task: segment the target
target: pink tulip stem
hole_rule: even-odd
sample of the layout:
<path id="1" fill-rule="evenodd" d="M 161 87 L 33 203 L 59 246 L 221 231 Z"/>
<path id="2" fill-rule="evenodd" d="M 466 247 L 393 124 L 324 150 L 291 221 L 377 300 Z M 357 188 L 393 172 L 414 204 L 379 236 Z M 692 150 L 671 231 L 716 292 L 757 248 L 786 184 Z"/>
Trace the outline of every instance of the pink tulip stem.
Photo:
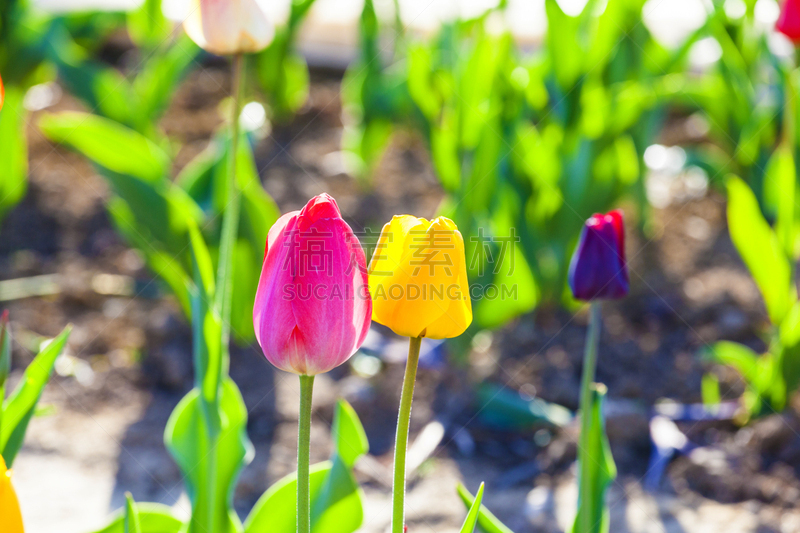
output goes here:
<path id="1" fill-rule="evenodd" d="M 411 409 L 418 365 L 422 337 L 411 337 L 409 345 L 409 351 L 402 388 L 399 410 L 396 436 L 393 481 L 393 492 L 392 533 L 403 533 L 405 524 L 404 509 L 406 482 L 406 460 Z"/>
<path id="2" fill-rule="evenodd" d="M 599 458 L 588 457 L 590 446 L 588 441 L 591 424 L 592 396 L 591 388 L 595 378 L 595 374 L 601 323 L 601 309 L 599 300 L 593 300 L 590 305 L 590 317 L 587 331 L 581 384 L 580 407 L 581 424 L 578 451 L 579 485 L 579 512 L 581 519 L 579 533 L 588 533 L 592 531 L 591 516 L 589 505 L 592 488 L 589 482 L 592 462 L 599 461 Z"/>
<path id="3" fill-rule="evenodd" d="M 314 379 L 314 375 L 300 375 L 300 400 L 298 442 L 297 491 L 297 533 L 310 533 L 311 526 L 310 517 L 310 481 L 309 474 L 310 452 L 310 434 L 312 407 L 312 395 Z"/>
<path id="4" fill-rule="evenodd" d="M 240 197 L 236 175 L 236 166 L 240 128 L 241 89 L 243 84 L 244 70 L 243 66 L 244 60 L 244 55 L 240 53 L 233 56 L 232 63 L 232 85 L 231 138 L 231 150 L 228 156 L 229 169 L 227 174 L 226 193 L 227 203 L 223 217 L 217 288 L 214 302 L 222 318 L 222 345 L 227 348 L 230 338 L 230 326 L 231 304 L 233 289 L 233 257 L 240 215 Z"/>

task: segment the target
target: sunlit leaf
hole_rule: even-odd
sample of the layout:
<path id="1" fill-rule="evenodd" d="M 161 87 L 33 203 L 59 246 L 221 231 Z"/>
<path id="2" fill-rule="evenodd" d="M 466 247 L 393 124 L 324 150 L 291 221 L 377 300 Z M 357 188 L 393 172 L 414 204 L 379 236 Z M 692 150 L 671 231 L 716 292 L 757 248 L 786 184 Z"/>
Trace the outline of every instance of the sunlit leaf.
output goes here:
<path id="1" fill-rule="evenodd" d="M 611 453 L 605 428 L 605 419 L 602 406 L 606 390 L 603 385 L 596 385 L 591 392 L 591 406 L 588 413 L 581 414 L 590 418 L 588 435 L 581 434 L 579 440 L 578 483 L 579 493 L 577 514 L 569 533 L 607 533 L 609 529 L 609 511 L 606 502 L 606 490 L 616 476 L 616 467 Z M 588 500 L 583 498 L 585 485 L 588 485 Z"/>
<path id="2" fill-rule="evenodd" d="M 480 508 L 484 490 L 484 485 L 482 482 L 469 510 L 468 514 L 462 527 L 459 533 L 473 533 L 478 522 Z"/>
<path id="3" fill-rule="evenodd" d="M 500 522 L 485 506 L 481 504 L 477 520 L 478 528 L 485 533 L 513 533 L 510 529 Z M 459 483 L 457 486 L 457 491 L 460 497 L 468 509 L 472 509 L 476 498 L 467 490 L 465 486 Z"/>
<path id="4" fill-rule="evenodd" d="M 142 533 L 179 533 L 185 524 L 174 516 L 170 507 L 162 504 L 152 503 L 136 503 L 138 513 L 139 521 Z M 93 532 L 94 533 L 126 533 L 124 520 L 125 518 L 125 510 L 119 510 L 108 526 Z"/>
<path id="5" fill-rule="evenodd" d="M 774 324 L 780 324 L 796 298 L 791 289 L 791 266 L 777 236 L 764 219 L 755 196 L 749 187 L 739 178 L 732 176 L 728 178 L 728 201 L 727 216 L 730 235 L 733 242 L 756 282 L 763 296 L 770 318 Z"/>
<path id="6" fill-rule="evenodd" d="M 22 445 L 27 426 L 35 411 L 36 405 L 49 379 L 56 360 L 63 350 L 72 329 L 68 325 L 59 336 L 43 344 L 41 350 L 26 369 L 22 379 L 13 392 L 3 403 L 2 425 L 0 429 L 0 449 L 6 464 L 10 468 L 18 452 Z"/>

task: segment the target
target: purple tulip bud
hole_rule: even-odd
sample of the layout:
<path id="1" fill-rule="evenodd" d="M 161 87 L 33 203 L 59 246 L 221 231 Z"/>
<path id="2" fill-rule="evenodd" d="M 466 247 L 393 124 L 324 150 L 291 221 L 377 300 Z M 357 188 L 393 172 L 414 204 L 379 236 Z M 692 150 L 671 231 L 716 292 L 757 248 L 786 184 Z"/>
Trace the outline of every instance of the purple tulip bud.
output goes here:
<path id="1" fill-rule="evenodd" d="M 624 246 L 624 228 L 622 211 L 615 210 L 605 214 L 595 214 L 587 220 L 583 228 L 578 245 L 572 257 L 568 280 L 575 299 L 587 301 L 598 299 L 617 299 L 626 296 L 629 291 L 629 281 Z"/>
<path id="2" fill-rule="evenodd" d="M 347 361 L 364 341 L 371 322 L 372 306 L 369 294 L 365 256 L 358 239 L 344 220 L 334 199 L 325 193 L 310 200 L 302 210 L 284 214 L 270 230 L 254 306 L 254 325 L 257 339 L 267 359 L 282 370 L 303 375 L 313 375 L 329 371 Z"/>

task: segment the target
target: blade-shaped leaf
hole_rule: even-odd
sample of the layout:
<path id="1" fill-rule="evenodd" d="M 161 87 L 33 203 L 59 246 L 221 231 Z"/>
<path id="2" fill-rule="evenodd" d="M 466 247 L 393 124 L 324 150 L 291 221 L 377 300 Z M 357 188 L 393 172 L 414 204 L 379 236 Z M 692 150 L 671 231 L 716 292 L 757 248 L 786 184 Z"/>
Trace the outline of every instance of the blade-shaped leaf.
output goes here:
<path id="1" fill-rule="evenodd" d="M 253 449 L 246 433 L 247 411 L 239 391 L 234 382 L 228 378 L 222 384 L 217 411 L 213 410 L 214 406 L 204 402 L 199 389 L 195 388 L 187 394 L 174 410 L 168 422 L 165 432 L 165 444 L 178 465 L 184 477 L 187 492 L 192 505 L 192 516 L 187 528 L 187 533 L 234 533 L 242 531 L 241 522 L 232 507 L 232 499 L 236 480 L 243 466 L 252 459 Z"/>
<path id="2" fill-rule="evenodd" d="M 123 522 L 124 524 L 124 533 L 143 533 L 142 531 L 138 508 L 130 493 L 126 493 L 126 503 Z"/>
<path id="3" fill-rule="evenodd" d="M 141 113 L 151 121 L 158 119 L 167 107 L 179 83 L 190 69 L 200 49 L 184 32 L 171 47 L 164 54 L 154 54 L 145 64 L 133 84 L 134 92 L 139 96 Z"/>
<path id="4" fill-rule="evenodd" d="M 137 132 L 109 119 L 85 113 L 75 112 L 64 112 L 43 116 L 39 122 L 42 132 L 52 141 L 68 145 L 82 154 L 99 166 L 118 174 L 132 176 L 148 183 L 155 184 L 164 182 L 168 176 L 170 165 L 169 157 L 154 143 Z"/>
<path id="5" fill-rule="evenodd" d="M 331 461 L 311 466 L 310 488 L 312 533 L 353 533 L 361 526 L 363 519 L 363 495 L 351 469 L 356 460 L 368 451 L 368 446 L 362 425 L 355 412 L 345 400 L 339 400 L 334 415 L 333 427 L 335 450 Z M 296 529 L 296 474 L 292 473 L 283 478 L 262 495 L 245 522 L 245 533 L 294 533 Z"/>
<path id="6" fill-rule="evenodd" d="M 469 510 L 468 514 L 462 527 L 459 533 L 473 533 L 477 524 L 484 490 L 484 483 L 481 483 L 479 489 Z"/>
<path id="7" fill-rule="evenodd" d="M 747 266 L 761 291 L 771 320 L 775 324 L 780 324 L 796 299 L 791 288 L 792 269 L 789 261 L 776 235 L 762 215 L 755 196 L 748 186 L 739 178 L 732 176 L 728 180 L 728 203 L 727 214 L 730 236 L 744 262 Z"/>
<path id="8" fill-rule="evenodd" d="M 776 149 L 771 157 L 766 169 L 764 179 L 764 194 L 765 202 L 771 209 L 775 217 L 775 232 L 787 256 L 796 257 L 796 208 L 795 203 L 797 174 L 792 149 L 783 144 Z"/>
<path id="9" fill-rule="evenodd" d="M 183 522 L 174 516 L 170 507 L 162 504 L 152 503 L 136 503 L 138 513 L 139 521 L 142 533 L 179 533 L 184 526 Z M 109 525 L 92 533 L 125 533 L 125 510 L 119 510 Z"/>
<path id="10" fill-rule="evenodd" d="M 352 406 L 346 400 L 340 399 L 336 405 L 333 422 L 332 433 L 336 448 L 336 453 L 341 456 L 344 463 L 348 468 L 352 468 L 358 459 L 369 451 L 369 445 L 365 431 L 361 422 Z"/>
<path id="11" fill-rule="evenodd" d="M 609 526 L 609 514 L 605 499 L 607 488 L 616 476 L 616 467 L 610 449 L 606 432 L 602 405 L 606 391 L 605 386 L 596 383 L 591 393 L 592 400 L 588 415 L 590 419 L 589 431 L 587 435 L 580 435 L 579 444 L 579 461 L 578 465 L 579 475 L 578 484 L 579 490 L 578 511 L 570 533 L 607 533 Z M 582 499 L 583 489 L 588 484 L 589 488 L 587 492 L 588 500 Z"/>
<path id="12" fill-rule="evenodd" d="M 2 428 L 0 426 L 0 449 L 6 464 L 10 468 L 17 453 L 21 447 L 28 424 L 34 413 L 36 405 L 50 376 L 57 357 L 62 353 L 72 328 L 68 325 L 58 337 L 43 344 L 39 353 L 25 370 L 22 380 L 17 386 L 11 396 L 3 402 Z"/>
<path id="13" fill-rule="evenodd" d="M 12 207 L 20 201 L 24 195 L 27 187 L 27 177 L 28 165 L 26 136 L 24 127 L 26 123 L 27 113 L 23 106 L 24 93 L 17 86 L 6 87 L 5 98 L 0 115 L 0 171 L 0 221 Z"/>
<path id="14" fill-rule="evenodd" d="M 128 27 L 128 32 L 133 42 L 139 47 L 150 48 L 159 46 L 168 38 L 172 28 L 172 24 L 165 16 L 162 9 L 162 0 L 145 0 L 138 9 L 130 12 L 127 17 Z"/>
<path id="15" fill-rule="evenodd" d="M 478 528 L 485 533 L 514 533 L 500 521 L 483 505 L 481 505 L 478 517 Z M 476 498 L 468 491 L 464 485 L 459 483 L 457 487 L 457 492 L 467 508 L 471 509 Z"/>

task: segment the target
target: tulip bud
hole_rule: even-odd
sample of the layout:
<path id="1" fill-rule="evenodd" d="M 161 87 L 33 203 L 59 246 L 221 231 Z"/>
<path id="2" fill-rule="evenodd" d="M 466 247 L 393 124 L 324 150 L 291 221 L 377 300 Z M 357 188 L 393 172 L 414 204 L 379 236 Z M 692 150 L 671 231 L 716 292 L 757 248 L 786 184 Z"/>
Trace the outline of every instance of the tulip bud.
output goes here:
<path id="1" fill-rule="evenodd" d="M 572 257 L 569 273 L 569 284 L 576 299 L 587 301 L 597 299 L 615 299 L 624 297 L 629 292 L 629 281 L 624 246 L 624 228 L 622 211 L 614 210 L 605 215 L 595 214 L 587 220 L 583 228 L 578 245 Z"/>
<path id="2" fill-rule="evenodd" d="M 10 335 L 8 329 L 8 310 L 4 310 L 0 318 L 0 400 L 2 400 L 2 391 L 6 380 L 10 372 L 11 362 L 11 350 Z"/>
<path id="3" fill-rule="evenodd" d="M 396 216 L 384 226 L 369 267 L 370 292 L 373 298 L 373 320 L 390 328 L 397 334 L 410 337 L 447 338 L 455 337 L 463 333 L 472 321 L 472 313 L 463 239 L 455 224 L 443 216 L 430 221 L 408 215 Z"/>
<path id="4" fill-rule="evenodd" d="M 800 41 L 800 0 L 786 0 L 783 5 L 778 19 L 776 25 L 776 30 L 782 33 L 796 44 Z"/>
<path id="5" fill-rule="evenodd" d="M 17 497 L 13 486 L 11 483 L 11 471 L 7 469 L 6 464 L 1 454 L 0 456 L 0 522 L 3 526 L 2 533 L 23 533 L 24 531 L 21 514 Z"/>
<path id="6" fill-rule="evenodd" d="M 342 218 L 335 200 L 326 193 L 310 200 L 302 210 L 285 214 L 270 228 L 265 255 L 254 306 L 254 325 L 257 339 L 267 359 L 279 369 L 303 375 L 313 375 L 329 371 L 345 362 L 362 344 L 369 329 L 372 304 L 369 296 L 365 256 L 358 239 Z"/>
<path id="7" fill-rule="evenodd" d="M 2 110 L 4 99 L 4 88 L 2 80 L 2 78 L 0 78 L 0 110 Z"/>
<path id="8" fill-rule="evenodd" d="M 190 12 L 184 23 L 185 31 L 193 41 L 206 51 L 219 55 L 230 55 L 240 53 L 253 53 L 261 51 L 270 44 L 274 36 L 274 27 L 269 21 L 265 13 L 255 0 L 192 0 Z"/>

